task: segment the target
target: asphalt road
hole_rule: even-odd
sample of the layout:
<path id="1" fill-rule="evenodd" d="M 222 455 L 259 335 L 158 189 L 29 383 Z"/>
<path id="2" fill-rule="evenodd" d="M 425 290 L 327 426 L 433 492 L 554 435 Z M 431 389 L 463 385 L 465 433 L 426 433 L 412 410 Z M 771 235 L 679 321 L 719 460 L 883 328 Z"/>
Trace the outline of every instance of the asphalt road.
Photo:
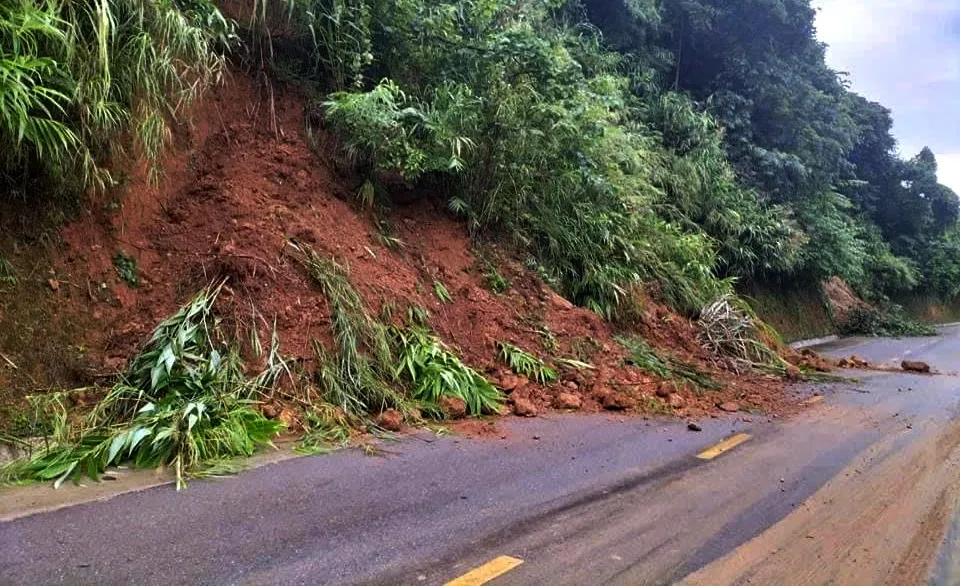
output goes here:
<path id="1" fill-rule="evenodd" d="M 824 397 L 787 421 L 745 414 L 702 421 L 703 433 L 687 431 L 685 422 L 597 416 L 556 416 L 506 423 L 507 439 L 469 439 L 420 435 L 384 445 L 385 455 L 372 457 L 352 451 L 285 461 L 222 480 L 194 482 L 181 494 L 166 486 L 0 523 L 0 584 L 316 584 L 441 585 L 502 555 L 523 561 L 488 583 L 495 585 L 802 584 L 960 585 L 960 377 L 960 328 L 947 328 L 940 337 L 903 340 L 844 340 L 827 347 L 828 352 L 857 355 L 879 363 L 897 363 L 904 357 L 928 361 L 943 374 L 933 376 L 872 372 L 856 373 L 860 381 L 797 389 L 806 396 L 819 392 Z M 711 460 L 696 455 L 736 433 L 742 443 Z"/>

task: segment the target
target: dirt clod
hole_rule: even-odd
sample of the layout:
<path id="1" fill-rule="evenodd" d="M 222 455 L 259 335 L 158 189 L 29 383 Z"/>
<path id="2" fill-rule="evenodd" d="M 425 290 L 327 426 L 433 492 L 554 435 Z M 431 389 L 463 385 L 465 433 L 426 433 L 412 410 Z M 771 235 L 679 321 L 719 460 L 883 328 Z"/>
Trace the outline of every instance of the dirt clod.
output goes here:
<path id="1" fill-rule="evenodd" d="M 509 393 L 526 385 L 528 381 L 526 378 L 510 374 L 508 374 L 501 379 L 498 385 L 505 392 Z"/>
<path id="2" fill-rule="evenodd" d="M 679 409 L 685 406 L 686 402 L 682 396 L 676 393 L 673 393 L 668 396 L 667 402 L 670 407 L 674 409 Z"/>
<path id="3" fill-rule="evenodd" d="M 675 393 L 676 389 L 676 385 L 674 383 L 667 381 L 663 381 L 658 387 L 656 393 L 658 397 L 666 399 L 670 397 L 670 395 Z"/>
<path id="4" fill-rule="evenodd" d="M 901 362 L 901 368 L 905 371 L 923 373 L 930 373 L 931 369 L 930 365 L 924 362 L 920 361 L 905 361 L 907 360 Z"/>
<path id="5" fill-rule="evenodd" d="M 467 413 L 467 404 L 461 399 L 456 397 L 442 396 L 439 401 L 441 409 L 449 419 L 459 419 L 464 417 Z"/>
<path id="6" fill-rule="evenodd" d="M 556 408 L 563 409 L 574 409 L 572 410 L 580 409 L 582 405 L 582 399 L 577 395 L 564 392 L 558 395 L 555 401 Z"/>
<path id="7" fill-rule="evenodd" d="M 722 403 L 717 406 L 721 411 L 730 412 L 738 412 L 740 409 L 740 405 L 735 402 L 730 401 Z"/>
<path id="8" fill-rule="evenodd" d="M 621 411 L 630 409 L 636 406 L 636 400 L 625 393 L 613 392 L 607 394 L 603 401 L 603 405 L 604 409 Z"/>
<path id="9" fill-rule="evenodd" d="M 536 407 L 529 399 L 519 398 L 514 401 L 513 408 L 513 413 L 518 416 L 525 417 L 535 417 L 538 412 Z"/>
<path id="10" fill-rule="evenodd" d="M 396 432 L 402 430 L 403 420 L 402 415 L 394 409 L 390 409 L 380 414 L 380 415 L 377 419 L 377 424 L 385 430 Z"/>

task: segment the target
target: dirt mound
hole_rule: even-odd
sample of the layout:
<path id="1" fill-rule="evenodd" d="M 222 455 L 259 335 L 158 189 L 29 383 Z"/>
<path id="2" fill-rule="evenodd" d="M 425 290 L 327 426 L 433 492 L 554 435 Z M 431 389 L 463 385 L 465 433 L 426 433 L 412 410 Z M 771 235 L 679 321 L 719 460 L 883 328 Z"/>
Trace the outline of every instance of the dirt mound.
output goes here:
<path id="1" fill-rule="evenodd" d="M 735 375 L 698 344 L 694 325 L 648 296 L 644 301 L 638 330 L 654 345 L 708 373 L 724 387 L 706 392 L 679 383 L 664 397 L 657 397 L 665 382 L 623 362 L 628 352 L 615 341 L 615 327 L 594 313 L 576 307 L 547 288 L 508 253 L 490 244 L 480 260 L 461 222 L 447 216 L 438 203 L 426 198 L 392 210 L 390 234 L 353 203 L 355 187 L 333 175 L 300 135 L 305 113 L 297 96 L 279 95 L 269 109 L 258 87 L 240 73 L 199 109 L 189 136 L 165 165 L 166 178 L 156 187 L 132 176 L 124 195 L 93 202 L 87 212 L 62 229 L 63 246 L 56 254 L 50 279 L 61 285 L 34 302 L 57 309 L 45 315 L 52 324 L 92 324 L 96 327 L 71 328 L 69 346 L 84 347 L 84 363 L 89 380 L 117 371 L 159 321 L 176 310 L 185 300 L 210 283 L 227 279 L 219 307 L 227 326 L 257 320 L 265 334 L 275 321 L 284 352 L 307 364 L 313 359 L 312 340 L 330 340 L 330 316 L 325 300 L 290 253 L 290 238 L 304 243 L 348 266 L 351 280 L 375 314 L 385 308 L 401 311 L 415 304 L 430 311 L 430 326 L 508 394 L 509 402 L 538 412 L 555 407 L 663 412 L 672 409 L 692 415 L 713 411 L 718 404 L 736 401 L 746 409 L 783 410 L 787 403 L 777 376 Z M 590 363 L 590 369 L 562 369 L 559 382 L 544 386 L 512 374 L 497 359 L 497 343 L 509 343 L 544 358 L 564 358 Z M 139 285 L 125 283 L 115 266 L 119 253 L 136 261 Z M 44 360 L 7 344 L 0 349 L 13 363 Z M 498 295 L 488 286 L 491 261 L 510 287 Z M 72 381 L 51 376 L 46 385 L 68 384 Z M 440 285 L 450 294 L 447 303 L 435 293 Z M 4 326 L 24 316 L 0 315 Z"/>
<path id="2" fill-rule="evenodd" d="M 833 315 L 834 323 L 841 324 L 845 323 L 852 312 L 857 309 L 868 310 L 873 310 L 872 306 L 861 299 L 852 289 L 848 284 L 839 277 L 834 277 L 822 283 L 823 292 L 829 306 Z"/>

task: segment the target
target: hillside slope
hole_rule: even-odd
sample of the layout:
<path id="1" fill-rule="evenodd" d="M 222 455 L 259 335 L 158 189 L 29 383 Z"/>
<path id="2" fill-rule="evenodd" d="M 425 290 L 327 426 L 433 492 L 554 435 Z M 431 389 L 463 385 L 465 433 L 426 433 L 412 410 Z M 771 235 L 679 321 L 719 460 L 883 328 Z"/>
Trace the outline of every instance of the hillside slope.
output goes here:
<path id="1" fill-rule="evenodd" d="M 560 298 L 498 245 L 471 242 L 462 223 L 449 217 L 429 198 L 398 206 L 380 220 L 355 205 L 351 182 L 335 176 L 301 137 L 305 112 L 297 96 L 278 96 L 272 105 L 245 75 L 238 73 L 197 110 L 192 127 L 165 165 L 166 177 L 156 188 L 134 177 L 123 192 L 95 203 L 62 229 L 62 244 L 52 254 L 50 274 L 29 268 L 44 249 L 23 249 L 11 259 L 27 277 L 0 303 L 0 349 L 7 361 L 0 368 L 4 427 L 10 429 L 25 412 L 24 396 L 41 390 L 86 385 L 109 379 L 134 355 L 156 324 L 209 284 L 227 280 L 216 307 L 225 328 L 239 331 L 256 319 L 265 333 L 275 322 L 282 352 L 306 367 L 314 360 L 313 340 L 329 345 L 331 318 L 327 303 L 293 253 L 291 241 L 309 244 L 319 253 L 349 267 L 350 280 L 364 298 L 372 314 L 400 313 L 415 305 L 430 311 L 429 325 L 466 360 L 508 393 L 508 402 L 527 415 L 553 407 L 698 415 L 735 400 L 745 409 L 779 411 L 791 404 L 778 376 L 723 371 L 727 365 L 699 346 L 695 326 L 648 296 L 637 311 L 636 330 L 656 348 L 656 354 L 692 368 L 719 385 L 704 391 L 680 377 L 668 382 L 626 363 L 630 353 L 615 340 L 621 332 L 597 315 Z M 497 357 L 499 342 L 511 344 L 546 359 L 563 358 L 589 362 L 592 368 L 563 370 L 556 384 L 541 385 L 513 375 Z M 489 290 L 492 266 L 510 285 L 501 295 Z M 136 287 L 120 278 L 126 257 L 135 263 Z M 437 282 L 450 293 L 448 303 L 437 297 Z"/>

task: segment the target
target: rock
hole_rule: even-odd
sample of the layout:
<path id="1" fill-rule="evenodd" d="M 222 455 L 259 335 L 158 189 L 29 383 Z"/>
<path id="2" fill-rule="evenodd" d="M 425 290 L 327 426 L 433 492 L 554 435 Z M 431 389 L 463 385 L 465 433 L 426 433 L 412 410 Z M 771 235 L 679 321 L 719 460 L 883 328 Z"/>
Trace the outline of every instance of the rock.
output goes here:
<path id="1" fill-rule="evenodd" d="M 675 384 L 668 381 L 663 381 L 665 382 L 661 382 L 657 389 L 656 394 L 658 397 L 666 399 L 669 398 L 671 394 L 675 394 L 676 386 Z"/>
<path id="2" fill-rule="evenodd" d="M 510 374 L 508 374 L 501 378 L 498 386 L 507 393 L 511 392 L 526 385 L 528 381 L 526 378 Z"/>
<path id="3" fill-rule="evenodd" d="M 582 400 L 579 396 L 570 393 L 562 392 L 557 397 L 555 401 L 555 406 L 560 409 L 580 409 L 582 405 Z"/>
<path id="4" fill-rule="evenodd" d="M 463 418 L 467 413 L 467 405 L 462 399 L 445 395 L 440 398 L 439 402 L 441 410 L 445 413 L 448 418 L 453 419 Z"/>
<path id="5" fill-rule="evenodd" d="M 602 403 L 603 407 L 608 410 L 626 410 L 636 406 L 636 400 L 624 393 L 612 392 L 607 394 Z"/>
<path id="6" fill-rule="evenodd" d="M 908 361 L 904 360 L 901 364 L 902 369 L 909 372 L 930 373 L 931 369 L 930 365 L 924 362 L 918 361 Z"/>
<path id="7" fill-rule="evenodd" d="M 279 410 L 276 405 L 270 404 L 266 404 L 261 406 L 261 411 L 264 416 L 270 419 L 274 419 L 279 415 Z"/>
<path id="8" fill-rule="evenodd" d="M 727 412 L 739 412 L 740 408 L 739 404 L 735 402 L 725 402 L 717 405 L 720 410 Z"/>
<path id="9" fill-rule="evenodd" d="M 600 384 L 595 384 L 592 386 L 592 390 L 591 394 L 594 400 L 595 400 L 599 403 L 603 404 L 611 393 L 611 391 L 606 387 Z"/>
<path id="10" fill-rule="evenodd" d="M 702 427 L 698 424 L 693 422 L 689 422 L 687 427 L 689 431 L 700 432 L 702 431 Z"/>
<path id="11" fill-rule="evenodd" d="M 676 393 L 673 393 L 668 396 L 667 402 L 670 407 L 674 409 L 679 409 L 685 406 L 685 401 L 682 396 Z"/>
<path id="12" fill-rule="evenodd" d="M 571 381 L 567 381 L 563 384 L 564 388 L 565 388 L 572 392 L 576 392 L 579 388 L 579 386 L 575 381 L 569 380 Z"/>
<path id="13" fill-rule="evenodd" d="M 401 414 L 393 409 L 389 409 L 380 414 L 380 415 L 377 419 L 377 424 L 382 428 L 388 431 L 396 432 L 401 430 L 403 423 L 403 418 Z"/>
<path id="14" fill-rule="evenodd" d="M 802 374 L 799 368 L 791 364 L 787 364 L 785 372 L 785 375 L 788 380 L 795 381 L 802 379 Z"/>
<path id="15" fill-rule="evenodd" d="M 514 401 L 513 408 L 513 413 L 518 416 L 525 417 L 535 417 L 537 414 L 537 408 L 529 399 L 519 398 Z"/>
<path id="16" fill-rule="evenodd" d="M 300 421 L 296 412 L 289 408 L 283 408 L 277 417 L 278 420 L 281 421 L 288 430 L 297 430 L 300 426 Z"/>
<path id="17" fill-rule="evenodd" d="M 851 363 L 847 358 L 843 358 L 839 360 L 838 365 L 841 368 L 847 368 L 851 367 Z"/>

